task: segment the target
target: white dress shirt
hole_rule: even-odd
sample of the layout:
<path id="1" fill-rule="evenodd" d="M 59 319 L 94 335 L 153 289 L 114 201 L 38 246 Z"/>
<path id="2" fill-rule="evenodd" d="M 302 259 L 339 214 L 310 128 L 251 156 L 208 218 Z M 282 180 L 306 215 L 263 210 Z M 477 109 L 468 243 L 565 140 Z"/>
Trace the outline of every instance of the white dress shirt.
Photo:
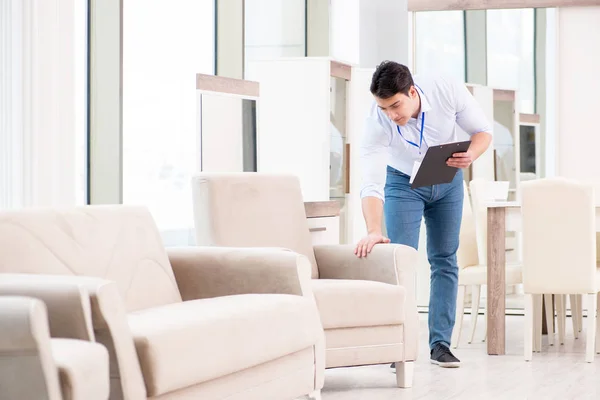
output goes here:
<path id="1" fill-rule="evenodd" d="M 422 160 L 429 146 L 433 146 L 458 141 L 457 125 L 470 136 L 480 132 L 492 133 L 492 128 L 483 111 L 464 84 L 447 77 L 439 76 L 414 76 L 414 81 L 421 99 L 421 109 L 417 119 L 411 118 L 405 126 L 398 127 L 377 105 L 374 101 L 366 120 L 366 126 L 361 146 L 361 164 L 363 179 L 360 198 L 371 196 L 384 200 L 384 188 L 386 180 L 386 167 L 389 166 L 410 176 L 412 173 L 414 162 Z M 424 114 L 425 120 L 423 127 L 423 139 L 420 149 L 407 141 L 419 145 Z"/>

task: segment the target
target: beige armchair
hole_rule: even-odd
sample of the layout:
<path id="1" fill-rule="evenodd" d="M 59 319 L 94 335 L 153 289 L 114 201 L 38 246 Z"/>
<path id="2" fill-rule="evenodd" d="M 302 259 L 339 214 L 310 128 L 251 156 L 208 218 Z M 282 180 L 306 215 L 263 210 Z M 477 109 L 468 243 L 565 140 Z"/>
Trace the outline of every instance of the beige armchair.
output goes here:
<path id="1" fill-rule="evenodd" d="M 194 211 L 197 243 L 203 246 L 261 247 L 274 246 L 289 249 L 307 257 L 312 267 L 312 286 L 326 336 L 326 368 L 389 363 L 396 362 L 398 386 L 410 387 L 412 382 L 413 362 L 417 358 L 418 319 L 415 296 L 415 268 L 417 252 L 410 247 L 398 245 L 377 245 L 367 258 L 358 259 L 354 254 L 352 245 L 312 246 L 299 181 L 293 176 L 254 173 L 212 174 L 202 173 L 193 178 Z"/>
<path id="2" fill-rule="evenodd" d="M 0 213 L 0 237 L 4 250 L 0 254 L 0 273 L 47 274 L 43 278 L 23 277 L 23 287 L 39 292 L 40 279 L 47 285 L 74 285 L 89 296 L 89 307 L 94 339 L 107 347 L 110 355 L 111 381 L 111 399 L 171 399 L 288 400 L 308 394 L 318 398 L 323 383 L 324 363 L 324 334 L 310 286 L 310 262 L 295 253 L 269 249 L 182 248 L 165 250 L 154 222 L 146 209 L 126 206 L 90 206 L 73 209 L 50 210 L 26 210 Z M 87 324 L 77 317 L 68 323 L 85 337 Z M 85 322 L 86 307 L 81 307 L 71 298 L 73 307 Z"/>
<path id="3" fill-rule="evenodd" d="M 0 296 L 0 400 L 106 400 L 109 396 L 109 357 L 105 346 L 87 341 L 67 339 L 51 339 L 47 312 L 44 303 L 38 299 L 20 296 Z"/>

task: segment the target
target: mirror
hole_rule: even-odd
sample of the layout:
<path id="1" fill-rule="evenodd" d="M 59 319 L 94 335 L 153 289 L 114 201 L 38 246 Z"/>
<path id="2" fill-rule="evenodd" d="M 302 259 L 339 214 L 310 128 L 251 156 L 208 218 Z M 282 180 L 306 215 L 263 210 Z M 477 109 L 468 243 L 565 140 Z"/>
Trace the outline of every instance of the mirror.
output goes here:
<path id="1" fill-rule="evenodd" d="M 344 198 L 346 190 L 345 179 L 346 175 L 345 164 L 346 125 L 346 80 L 336 77 L 331 77 L 330 80 L 330 121 L 331 139 L 330 162 L 330 198 L 334 199 Z"/>
<path id="2" fill-rule="evenodd" d="M 199 103 L 200 155 L 200 170 L 204 172 L 257 172 L 257 151 L 256 100 L 224 94 L 210 93 L 199 93 Z"/>
<path id="3" fill-rule="evenodd" d="M 347 97 L 347 81 L 343 78 L 331 76 L 330 79 L 330 199 L 340 202 L 340 243 L 344 245 L 347 241 L 347 210 L 346 193 L 348 193 L 348 161 L 346 119 Z"/>

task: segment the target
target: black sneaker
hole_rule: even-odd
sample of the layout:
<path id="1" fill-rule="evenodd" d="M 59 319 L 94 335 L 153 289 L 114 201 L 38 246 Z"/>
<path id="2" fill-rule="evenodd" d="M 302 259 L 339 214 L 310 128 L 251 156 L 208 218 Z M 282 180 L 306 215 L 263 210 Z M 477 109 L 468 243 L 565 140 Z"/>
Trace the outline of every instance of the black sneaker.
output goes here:
<path id="1" fill-rule="evenodd" d="M 431 351 L 431 355 L 430 359 L 431 363 L 439 366 L 445 368 L 456 368 L 460 367 L 460 360 L 453 355 L 448 347 L 438 342 Z"/>

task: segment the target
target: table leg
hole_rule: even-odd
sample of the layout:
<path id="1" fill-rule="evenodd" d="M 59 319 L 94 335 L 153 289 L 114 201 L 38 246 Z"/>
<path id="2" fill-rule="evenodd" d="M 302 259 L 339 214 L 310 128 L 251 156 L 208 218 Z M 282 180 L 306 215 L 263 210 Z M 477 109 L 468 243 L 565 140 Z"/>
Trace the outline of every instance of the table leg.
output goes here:
<path id="1" fill-rule="evenodd" d="M 487 340 L 488 355 L 505 355 L 505 337 L 506 293 L 505 270 L 506 255 L 505 251 L 506 243 L 506 210 L 502 207 L 491 207 L 487 209 L 488 216 L 487 233 L 487 298 L 488 306 L 487 323 L 488 327 Z"/>

